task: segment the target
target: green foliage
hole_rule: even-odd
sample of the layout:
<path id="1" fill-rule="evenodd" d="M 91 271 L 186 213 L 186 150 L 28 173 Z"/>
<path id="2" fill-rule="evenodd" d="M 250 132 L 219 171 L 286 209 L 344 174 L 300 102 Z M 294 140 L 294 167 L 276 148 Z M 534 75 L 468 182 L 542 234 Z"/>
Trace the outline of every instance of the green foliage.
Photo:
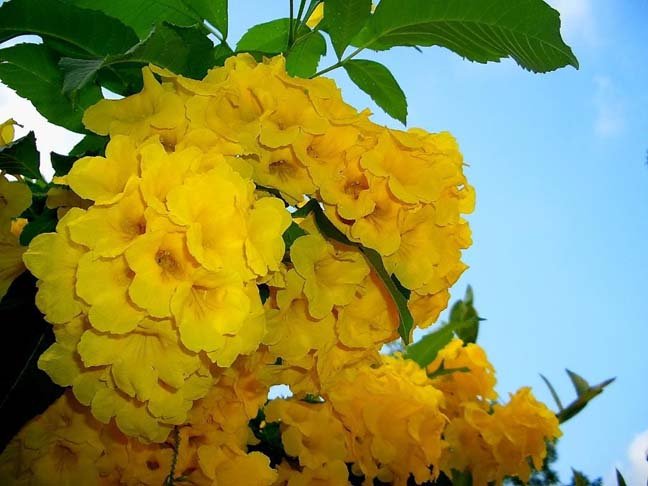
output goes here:
<path id="1" fill-rule="evenodd" d="M 282 18 L 254 26 L 247 31 L 241 38 L 236 47 L 236 52 L 257 52 L 267 54 L 278 54 L 286 51 L 288 46 L 290 23 L 290 19 L 286 18 Z"/>
<path id="2" fill-rule="evenodd" d="M 560 35 L 560 23 L 559 14 L 542 0 L 450 0 L 438 1 L 422 0 L 382 0 L 363 29 L 354 40 L 355 45 L 374 50 L 384 50 L 397 46 L 438 46 L 447 48 L 470 60 L 478 62 L 498 61 L 503 58 L 512 57 L 523 68 L 536 72 L 547 72 L 569 65 L 578 67 L 578 63 L 570 48 L 564 43 Z"/>
<path id="3" fill-rule="evenodd" d="M 296 239 L 307 234 L 303 229 L 296 224 L 297 223 L 292 222 L 290 226 L 286 230 L 283 235 L 283 239 L 287 250 L 290 248 Z"/>
<path id="4" fill-rule="evenodd" d="M 615 469 L 616 473 L 617 485 L 620 486 L 627 486 L 626 482 L 623 476 L 619 471 L 618 469 Z"/>
<path id="5" fill-rule="evenodd" d="M 415 343 L 408 346 L 405 350 L 404 356 L 417 362 L 422 368 L 426 368 L 436 357 L 439 351 L 449 343 L 455 336 L 463 339 L 462 336 L 467 337 L 477 336 L 476 328 L 480 319 L 476 311 L 473 306 L 473 292 L 471 287 L 469 286 L 466 291 L 464 299 L 458 301 L 454 304 L 450 313 L 450 321 L 438 329 L 425 335 Z M 467 343 L 475 341 L 463 341 Z"/>
<path id="6" fill-rule="evenodd" d="M 320 27 L 329 34 L 334 49 L 338 57 L 341 58 L 345 50 L 364 25 L 369 17 L 371 12 L 371 0 L 326 0 L 325 6 L 323 23 Z"/>
<path id="7" fill-rule="evenodd" d="M 311 77 L 316 73 L 321 57 L 326 54 L 326 40 L 320 32 L 316 31 L 312 31 L 297 39 L 287 54 L 286 59 L 286 69 L 289 74 L 293 76 L 305 78 Z"/>
<path id="8" fill-rule="evenodd" d="M 28 223 L 23 229 L 20 235 L 20 244 L 27 247 L 33 238 L 42 233 L 52 232 L 55 230 L 57 223 L 57 213 L 55 209 L 44 208 L 41 214 L 37 215 L 34 219 L 30 220 Z"/>
<path id="9" fill-rule="evenodd" d="M 351 79 L 356 85 L 370 96 L 387 114 L 400 121 L 405 125 L 407 117 L 407 103 L 405 95 L 391 72 L 383 65 L 374 61 L 366 60 L 348 60 L 343 67 Z"/>
<path id="10" fill-rule="evenodd" d="M 36 147 L 36 141 L 33 131 L 29 134 L 0 149 L 0 170 L 15 176 L 21 176 L 36 180 L 43 180 L 42 176 L 39 169 L 39 154 Z"/>
<path id="11" fill-rule="evenodd" d="M 18 95 L 31 101 L 37 110 L 51 122 L 77 132 L 85 131 L 81 122 L 84 110 L 101 99 L 101 93 L 98 87 L 94 86 L 80 90 L 73 98 L 62 95 L 64 80 L 63 74 L 59 68 L 57 55 L 55 51 L 44 44 L 20 44 L 0 50 L 0 79 L 8 86 L 16 91 Z M 4 7 L 0 11 L 1 18 Z"/>
<path id="12" fill-rule="evenodd" d="M 558 407 L 559 411 L 556 415 L 561 423 L 565 422 L 576 415 L 585 408 L 590 401 L 597 396 L 602 393 L 605 388 L 610 384 L 615 381 L 615 378 L 608 379 L 596 385 L 591 385 L 583 378 L 579 375 L 567 369 L 566 371 L 576 391 L 577 398 L 567 406 L 563 407 L 562 403 L 557 394 L 554 388 L 547 378 L 542 375 L 541 376 L 547 385 Z"/>

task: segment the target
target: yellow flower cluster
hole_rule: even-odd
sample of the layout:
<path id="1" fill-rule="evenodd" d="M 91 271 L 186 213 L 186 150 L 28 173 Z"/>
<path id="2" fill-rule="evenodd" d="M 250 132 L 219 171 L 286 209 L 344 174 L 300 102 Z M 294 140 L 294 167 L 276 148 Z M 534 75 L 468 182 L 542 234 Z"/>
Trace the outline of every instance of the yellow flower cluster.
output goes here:
<path id="1" fill-rule="evenodd" d="M 22 259 L 25 248 L 20 245 L 19 236 L 27 220 L 18 217 L 31 205 L 32 198 L 30 189 L 21 181 L 10 181 L 3 172 L 0 176 L 0 300 L 5 295 L 14 279 L 22 273 L 25 269 Z M 14 135 L 14 121 L 10 119 L 0 124 L 0 149 L 12 142 Z"/>
<path id="2" fill-rule="evenodd" d="M 506 475 L 528 475 L 527 457 L 537 465 L 545 453 L 544 441 L 559 434 L 554 416 L 523 389 L 505 406 L 494 405 L 494 372 L 480 347 L 455 341 L 428 368 L 468 368 L 470 372 L 431 377 L 413 361 L 380 355 L 381 346 L 398 338 L 399 315 L 393 298 L 361 249 L 325 238 L 312 214 L 295 220 L 297 236 L 286 249 L 283 236 L 293 222 L 288 206 L 297 207 L 309 199 L 320 201 L 325 215 L 352 241 L 379 252 L 389 273 L 411 292 L 408 304 L 419 328 L 431 324 L 448 303 L 448 289 L 465 269 L 460 252 L 470 244 L 470 230 L 461 215 L 473 210 L 474 193 L 463 174 L 463 162 L 454 139 L 448 133 L 432 134 L 413 129 L 406 132 L 379 127 L 343 101 L 335 83 L 323 78 L 307 80 L 288 77 L 282 56 L 257 63 L 250 55 L 237 55 L 198 81 L 151 66 L 143 70 L 144 90 L 121 100 L 103 100 L 85 112 L 86 127 L 110 138 L 104 157 L 82 157 L 50 193 L 47 206 L 60 208 L 56 232 L 36 236 L 23 258 L 27 267 L 38 279 L 37 305 L 54 328 L 56 342 L 39 358 L 39 365 L 59 385 L 72 388 L 59 402 L 21 431 L 0 459 L 0 476 L 28 484 L 45 484 L 49 475 L 64 484 L 161 484 L 172 467 L 192 484 L 270 486 L 347 485 L 349 474 L 405 486 L 411 476 L 420 484 L 453 469 L 471 471 L 478 482 L 499 481 Z M 278 425 L 285 455 L 271 461 L 250 422 L 263 409 L 265 426 Z M 266 403 L 271 385 L 289 385 L 293 397 Z"/>

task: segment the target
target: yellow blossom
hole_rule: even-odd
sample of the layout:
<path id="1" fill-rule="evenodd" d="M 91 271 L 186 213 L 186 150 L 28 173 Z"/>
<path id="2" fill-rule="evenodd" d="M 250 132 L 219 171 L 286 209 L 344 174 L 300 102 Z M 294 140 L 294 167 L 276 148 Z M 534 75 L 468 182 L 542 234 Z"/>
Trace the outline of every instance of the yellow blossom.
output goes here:
<path id="1" fill-rule="evenodd" d="M 7 120 L 7 121 L 0 123 L 0 147 L 6 146 L 13 141 L 14 135 L 14 126 L 17 123 L 12 119 Z"/>
<path id="2" fill-rule="evenodd" d="M 23 262 L 23 255 L 26 248 L 20 245 L 19 238 L 10 232 L 4 232 L 0 229 L 0 300 L 4 297 L 13 281 L 25 270 L 25 266 Z"/>
<path id="3" fill-rule="evenodd" d="M 17 181 L 9 181 L 2 173 L 0 176 L 0 229 L 8 228 L 12 219 L 21 215 L 23 211 L 27 209 L 31 204 L 32 196 L 30 189 L 25 183 Z"/>

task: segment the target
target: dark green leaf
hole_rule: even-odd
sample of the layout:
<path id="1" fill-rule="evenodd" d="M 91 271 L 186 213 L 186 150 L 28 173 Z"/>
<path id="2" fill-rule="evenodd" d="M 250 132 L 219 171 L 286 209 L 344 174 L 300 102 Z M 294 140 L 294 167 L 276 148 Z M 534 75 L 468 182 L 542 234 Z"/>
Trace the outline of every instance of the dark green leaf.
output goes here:
<path id="1" fill-rule="evenodd" d="M 20 175 L 30 179 L 43 180 L 42 176 L 39 169 L 40 164 L 39 159 L 39 153 L 36 146 L 36 141 L 33 131 L 25 136 L 0 149 L 0 170 L 1 170 L 13 175 Z"/>
<path id="2" fill-rule="evenodd" d="M 26 225 L 20 235 L 20 244 L 27 247 L 33 238 L 42 233 L 51 232 L 55 231 L 57 220 L 57 213 L 56 209 L 51 209 L 45 208 L 42 214 L 37 217 Z"/>
<path id="3" fill-rule="evenodd" d="M 569 65 L 578 68 L 578 62 L 572 51 L 561 39 L 559 13 L 542 0 L 409 0 L 405 2 L 398 0 L 382 0 L 359 35 L 353 40 L 354 44 L 376 50 L 384 50 L 396 46 L 439 46 L 447 48 L 470 60 L 480 62 L 497 61 L 510 56 L 521 66 L 535 72 L 547 72 Z"/>
<path id="4" fill-rule="evenodd" d="M 589 486 L 590 484 L 589 480 L 587 479 L 585 475 L 578 471 L 572 468 L 572 482 L 573 486 Z"/>
<path id="5" fill-rule="evenodd" d="M 615 469 L 616 473 L 617 482 L 618 486 L 627 486 L 626 482 L 622 474 L 620 473 L 618 469 Z"/>
<path id="6" fill-rule="evenodd" d="M 66 0 L 66 2 L 84 8 L 101 11 L 107 15 L 119 20 L 134 30 L 140 39 L 146 37 L 153 26 L 161 22 L 166 21 L 179 26 L 191 26 L 202 21 L 201 17 L 192 9 L 186 5 L 194 1 L 185 2 L 181 0 Z M 123 52 L 138 41 L 134 41 L 119 52 Z"/>
<path id="7" fill-rule="evenodd" d="M 376 103 L 381 108 L 389 115 L 405 124 L 407 117 L 407 103 L 405 95 L 390 71 L 383 65 L 374 61 L 364 60 L 351 60 L 346 62 L 343 66 L 350 78 L 358 87 L 369 95 Z"/>
<path id="8" fill-rule="evenodd" d="M 94 78 L 96 74 L 103 65 L 104 59 L 79 59 L 64 57 L 59 62 L 59 66 L 64 72 L 64 80 L 62 90 L 64 94 L 75 92 L 89 84 Z"/>
<path id="9" fill-rule="evenodd" d="M 321 28 L 329 33 L 331 41 L 338 58 L 341 58 L 344 51 L 354 37 L 363 27 L 370 15 L 371 11 L 371 0 L 327 0 L 325 4 L 323 24 Z"/>
<path id="10" fill-rule="evenodd" d="M 77 132 L 83 132 L 84 128 L 81 121 L 84 110 L 101 99 L 101 93 L 99 88 L 95 86 L 86 88 L 78 92 L 73 101 L 62 95 L 63 83 L 63 76 L 57 64 L 58 60 L 54 52 L 45 45 L 29 44 L 19 44 L 8 48 L 0 50 L 0 79 L 20 96 L 30 100 L 39 112 L 51 122 Z"/>
<path id="11" fill-rule="evenodd" d="M 227 58 L 231 57 L 234 53 L 230 47 L 230 46 L 224 43 L 221 43 L 214 48 L 214 66 L 223 66 Z"/>
<path id="12" fill-rule="evenodd" d="M 290 226 L 286 230 L 283 235 L 283 239 L 285 244 L 285 248 L 288 249 L 290 248 L 296 239 L 307 234 L 303 229 L 296 224 L 297 223 L 292 222 Z"/>
<path id="13" fill-rule="evenodd" d="M 298 39 L 287 54 L 286 61 L 286 70 L 290 75 L 304 78 L 308 78 L 316 73 L 321 57 L 326 54 L 326 42 L 321 33 L 314 31 L 303 36 Z"/>
<path id="14" fill-rule="evenodd" d="M 206 20 L 220 31 L 224 38 L 226 38 L 228 34 L 228 4 L 227 0 L 182 0 L 186 7 L 191 10 L 200 18 Z"/>
<path id="15" fill-rule="evenodd" d="M 137 42 L 138 38 L 134 31 L 117 20 L 99 11 L 85 9 L 56 0 L 19 0 L 6 2 L 0 8 L 0 43 L 19 35 L 34 34 L 61 44 L 72 46 L 79 52 L 83 52 L 93 57 L 99 58 L 112 54 L 124 52 Z"/>
<path id="16" fill-rule="evenodd" d="M 90 134 L 84 137 L 78 144 L 73 147 L 69 154 L 70 156 L 79 157 L 90 155 L 94 156 L 103 155 L 108 141 L 108 137 Z"/>
<path id="17" fill-rule="evenodd" d="M 468 286 L 463 300 L 457 301 L 453 306 L 450 313 L 450 321 L 462 323 L 457 332 L 458 337 L 466 344 L 471 343 L 476 343 L 479 330 L 479 324 L 481 319 L 473 305 L 474 299 L 472 288 Z"/>
<path id="18" fill-rule="evenodd" d="M 300 208 L 292 214 L 293 218 L 299 218 L 307 216 L 312 211 L 318 228 L 323 235 L 328 238 L 349 246 L 353 246 L 359 249 L 364 255 L 367 260 L 383 283 L 393 300 L 397 308 L 399 315 L 399 333 L 405 344 L 409 344 L 414 323 L 413 318 L 407 306 L 407 300 L 394 283 L 384 266 L 381 256 L 374 250 L 351 241 L 328 219 L 320 205 L 316 199 L 311 199 L 308 203 Z"/>
<path id="19" fill-rule="evenodd" d="M 549 389 L 552 396 L 558 407 L 559 411 L 562 411 L 564 407 L 563 406 L 561 401 L 555 389 L 548 379 L 544 376 L 545 375 L 540 374 L 541 377 Z"/>
<path id="20" fill-rule="evenodd" d="M 77 158 L 73 156 L 63 155 L 55 153 L 51 153 L 51 163 L 53 168 L 55 172 L 54 176 L 63 176 L 67 174 L 71 169 L 73 165 Z"/>
<path id="21" fill-rule="evenodd" d="M 281 18 L 265 23 L 259 24 L 249 29 L 242 37 L 238 43 L 236 48 L 237 52 L 257 52 L 269 54 L 277 54 L 286 51 L 288 44 L 290 22 L 288 18 Z"/>

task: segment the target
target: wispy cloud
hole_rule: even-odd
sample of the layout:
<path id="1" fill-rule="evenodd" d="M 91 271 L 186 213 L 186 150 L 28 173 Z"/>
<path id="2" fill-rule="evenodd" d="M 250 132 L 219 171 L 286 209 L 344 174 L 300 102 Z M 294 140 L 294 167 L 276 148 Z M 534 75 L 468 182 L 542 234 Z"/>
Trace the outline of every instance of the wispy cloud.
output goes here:
<path id="1" fill-rule="evenodd" d="M 615 136 L 623 132 L 625 125 L 625 110 L 623 98 L 618 91 L 612 79 L 607 76 L 598 76 L 594 78 L 595 87 L 594 102 L 596 109 L 596 116 L 594 124 L 594 129 L 597 135 L 607 138 Z"/>
<path id="2" fill-rule="evenodd" d="M 625 460 L 614 465 L 604 479 L 604 486 L 617 486 L 616 475 L 614 469 L 618 469 L 623 475 L 628 485 L 648 485 L 648 429 L 635 437 L 627 448 L 627 456 Z"/>
<path id="3" fill-rule="evenodd" d="M 561 30 L 563 35 L 568 41 L 582 40 L 590 44 L 597 44 L 596 22 L 591 0 L 547 0 L 553 7 L 560 12 L 562 29 Z"/>

